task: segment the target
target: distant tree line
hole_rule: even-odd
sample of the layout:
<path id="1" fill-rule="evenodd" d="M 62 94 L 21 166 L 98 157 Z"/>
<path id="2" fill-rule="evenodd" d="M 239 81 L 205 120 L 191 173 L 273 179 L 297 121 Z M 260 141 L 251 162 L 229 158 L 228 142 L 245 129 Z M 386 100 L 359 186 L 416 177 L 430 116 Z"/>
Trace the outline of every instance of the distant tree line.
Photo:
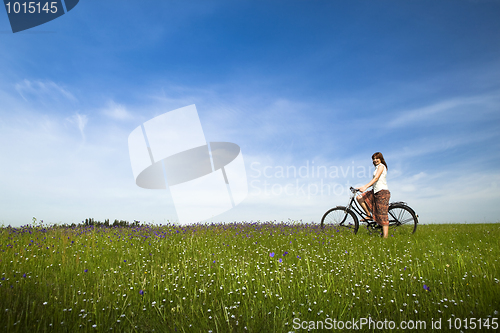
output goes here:
<path id="1" fill-rule="evenodd" d="M 91 226 L 98 227 L 111 227 L 115 226 L 124 227 L 132 227 L 139 226 L 141 225 L 140 221 L 135 221 L 131 222 L 125 220 L 121 220 L 115 219 L 111 224 L 109 219 L 105 219 L 104 222 L 97 220 L 93 218 L 88 218 L 81 222 L 77 224 L 73 223 L 69 225 L 67 224 L 63 224 L 60 226 L 67 227 L 75 227 L 79 225 Z"/>

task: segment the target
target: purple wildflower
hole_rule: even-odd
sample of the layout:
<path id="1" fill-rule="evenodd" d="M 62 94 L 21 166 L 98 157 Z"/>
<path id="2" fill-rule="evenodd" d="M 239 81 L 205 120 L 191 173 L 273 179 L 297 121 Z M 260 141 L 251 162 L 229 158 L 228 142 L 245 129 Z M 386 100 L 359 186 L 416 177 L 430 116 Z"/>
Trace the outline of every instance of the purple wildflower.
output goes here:
<path id="1" fill-rule="evenodd" d="M 278 262 L 279 260 L 279 263 L 282 263 L 282 258 L 279 258 Z"/>
<path id="2" fill-rule="evenodd" d="M 288 253 L 286 250 L 283 254 L 283 256 L 287 255 Z"/>
<path id="3" fill-rule="evenodd" d="M 85 269 L 84 272 L 87 273 L 88 271 L 88 269 Z"/>
<path id="4" fill-rule="evenodd" d="M 424 283 L 423 287 L 426 291 L 430 291 L 430 288 L 425 284 Z"/>
<path id="5" fill-rule="evenodd" d="M 275 253 L 273 252 L 271 252 L 270 255 L 271 258 L 274 257 Z"/>
<path id="6" fill-rule="evenodd" d="M 143 295 L 144 293 L 145 292 L 141 289 L 139 292 L 140 295 Z"/>

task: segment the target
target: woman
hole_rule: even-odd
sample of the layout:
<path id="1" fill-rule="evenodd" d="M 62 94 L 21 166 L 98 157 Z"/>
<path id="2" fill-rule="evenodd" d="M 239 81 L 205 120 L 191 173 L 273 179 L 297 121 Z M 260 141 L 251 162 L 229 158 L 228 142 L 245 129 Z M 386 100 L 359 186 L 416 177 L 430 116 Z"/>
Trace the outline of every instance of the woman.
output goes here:
<path id="1" fill-rule="evenodd" d="M 365 185 L 358 188 L 363 193 L 356 198 L 367 215 L 367 218 L 362 220 L 363 221 L 373 220 L 382 226 L 384 239 L 388 237 L 388 229 L 389 225 L 388 214 L 388 209 L 390 196 L 390 192 L 388 188 L 386 179 L 387 171 L 387 165 L 381 152 L 377 152 L 372 155 L 372 159 L 375 169 L 372 180 Z M 373 189 L 366 192 L 365 191 L 373 185 Z"/>

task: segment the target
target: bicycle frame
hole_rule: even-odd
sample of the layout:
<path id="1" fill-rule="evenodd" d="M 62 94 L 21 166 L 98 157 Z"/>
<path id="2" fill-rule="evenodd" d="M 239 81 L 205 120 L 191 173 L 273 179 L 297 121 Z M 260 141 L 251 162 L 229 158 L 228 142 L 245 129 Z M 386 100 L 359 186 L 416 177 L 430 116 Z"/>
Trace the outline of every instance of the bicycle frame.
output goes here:
<path id="1" fill-rule="evenodd" d="M 368 216 L 360 206 L 357 201 L 358 200 L 355 200 L 358 190 L 351 187 L 350 189 L 351 191 L 351 195 L 349 204 L 345 207 L 348 209 L 355 212 L 358 215 L 363 219 L 364 218 L 368 217 Z M 368 222 L 366 223 L 370 223 L 372 222 Z M 354 206 L 353 204 L 354 202 Z"/>
<path id="2" fill-rule="evenodd" d="M 376 229 L 380 229 L 381 227 L 378 223 L 373 220 L 371 221 L 367 221 L 366 219 L 368 216 L 364 210 L 360 206 L 356 199 L 358 192 L 361 193 L 360 191 L 352 187 L 350 188 L 352 195 L 351 193 L 350 201 L 347 207 L 347 209 L 351 210 L 352 211 L 356 214 L 362 218 L 358 220 L 360 221 L 358 222 L 363 222 L 367 224 L 367 227 L 370 227 Z M 393 226 L 393 223 L 390 222 L 389 227 Z M 365 219 L 365 221 L 362 220 Z M 391 205 L 390 203 L 389 206 Z"/>
<path id="3" fill-rule="evenodd" d="M 360 206 L 355 198 L 356 198 L 358 192 L 360 192 L 360 191 L 352 187 L 350 189 L 352 194 L 351 195 L 350 200 L 348 206 L 346 206 L 346 208 L 354 212 L 362 218 L 359 222 L 366 222 L 369 227 L 380 228 L 382 228 L 374 221 L 362 221 L 362 219 L 366 219 L 368 216 Z M 393 202 L 388 204 L 390 208 L 393 205 L 402 205 L 407 206 L 406 202 Z M 390 218 L 389 221 L 389 227 L 397 226 L 398 224 L 393 222 Z M 418 215 L 416 215 L 417 219 L 417 224 L 418 222 Z"/>

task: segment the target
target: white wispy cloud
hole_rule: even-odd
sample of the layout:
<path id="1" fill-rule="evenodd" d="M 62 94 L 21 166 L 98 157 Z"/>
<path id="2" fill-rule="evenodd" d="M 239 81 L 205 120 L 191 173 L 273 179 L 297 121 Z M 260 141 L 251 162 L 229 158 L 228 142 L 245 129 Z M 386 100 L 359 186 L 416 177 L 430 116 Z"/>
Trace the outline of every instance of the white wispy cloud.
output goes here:
<path id="1" fill-rule="evenodd" d="M 76 125 L 80 133 L 83 140 L 85 140 L 85 128 L 88 122 L 88 116 L 77 113 L 72 116 L 66 119 L 69 122 Z"/>
<path id="2" fill-rule="evenodd" d="M 134 118 L 131 112 L 128 111 L 125 105 L 114 102 L 116 101 L 110 100 L 112 101 L 109 101 L 106 107 L 101 110 L 102 113 L 107 116 L 113 119 L 122 121 L 125 120 L 129 120 Z"/>
<path id="3" fill-rule="evenodd" d="M 73 102 L 77 101 L 76 97 L 71 93 L 60 85 L 59 85 L 54 82 L 46 80 L 30 80 L 26 79 L 22 81 L 15 84 L 15 88 L 21 97 L 26 101 L 35 101 L 43 103 L 47 102 L 50 100 L 54 101 L 58 101 L 65 100 Z"/>
<path id="4" fill-rule="evenodd" d="M 467 145 L 480 145 L 498 137 L 498 133 L 490 131 L 476 132 L 478 131 L 465 131 L 451 134 L 447 134 L 443 136 L 438 135 L 420 138 L 410 142 L 404 142 L 398 145 L 397 145 L 387 152 L 387 156 L 392 158 L 394 160 L 399 160 L 415 158 L 452 150 Z"/>
<path id="5" fill-rule="evenodd" d="M 498 107 L 498 95 L 486 95 L 484 96 L 475 96 L 463 98 L 453 98 L 437 102 L 417 109 L 403 110 L 397 112 L 398 115 L 392 120 L 387 123 L 387 128 L 395 128 L 418 125 L 422 127 L 426 122 L 432 124 L 441 116 L 445 115 L 447 120 L 452 120 L 457 119 L 458 114 L 469 113 L 471 117 L 477 117 L 478 113 L 490 112 L 492 107 Z"/>

